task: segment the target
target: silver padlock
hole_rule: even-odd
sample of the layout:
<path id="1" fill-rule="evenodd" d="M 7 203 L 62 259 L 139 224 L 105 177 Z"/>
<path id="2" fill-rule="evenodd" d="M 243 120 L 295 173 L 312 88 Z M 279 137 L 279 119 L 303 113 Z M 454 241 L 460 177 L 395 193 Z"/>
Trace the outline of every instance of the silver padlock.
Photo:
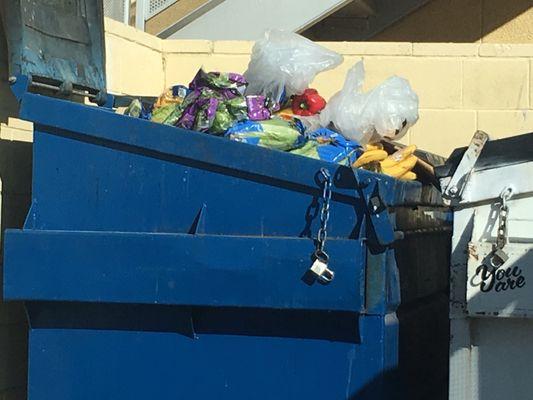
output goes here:
<path id="1" fill-rule="evenodd" d="M 318 258 L 316 258 L 309 270 L 315 275 L 317 280 L 321 283 L 326 284 L 330 282 L 334 279 L 334 272 L 328 268 L 328 263 Z"/>
<path id="2" fill-rule="evenodd" d="M 509 258 L 508 254 L 502 249 L 501 248 L 497 248 L 492 254 L 490 260 L 492 266 L 497 268 L 503 265 Z"/>

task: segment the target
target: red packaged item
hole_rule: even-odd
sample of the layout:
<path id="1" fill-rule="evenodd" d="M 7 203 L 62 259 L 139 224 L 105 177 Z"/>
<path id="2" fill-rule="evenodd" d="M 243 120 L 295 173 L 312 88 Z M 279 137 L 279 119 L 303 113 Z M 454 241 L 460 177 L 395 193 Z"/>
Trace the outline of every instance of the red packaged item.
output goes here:
<path id="1" fill-rule="evenodd" d="M 293 96 L 292 101 L 292 110 L 294 114 L 302 116 L 311 116 L 316 114 L 320 112 L 325 107 L 326 103 L 325 99 L 319 95 L 316 89 L 309 88 L 305 90 L 303 94 Z"/>

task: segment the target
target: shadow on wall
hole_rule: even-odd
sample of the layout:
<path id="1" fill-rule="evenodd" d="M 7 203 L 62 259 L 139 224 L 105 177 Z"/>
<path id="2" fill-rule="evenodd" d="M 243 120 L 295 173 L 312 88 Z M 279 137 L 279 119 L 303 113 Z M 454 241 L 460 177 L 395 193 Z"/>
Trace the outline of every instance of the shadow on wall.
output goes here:
<path id="1" fill-rule="evenodd" d="M 25 312 L 22 304 L 15 302 L 6 303 L 2 302 L 2 270 L 1 261 L 3 257 L 3 233 L 6 228 L 22 228 L 31 200 L 31 183 L 32 149 L 31 143 L 14 141 L 0 140 L 0 231 L 1 235 L 0 252 L 0 398 L 19 400 L 26 399 L 27 363 L 27 336 L 28 330 Z"/>
<path id="2" fill-rule="evenodd" d="M 390 370 L 368 382 L 363 388 L 356 393 L 350 396 L 347 400 L 375 400 L 379 399 L 396 400 L 414 399 L 427 400 L 448 400 L 447 392 L 444 392 L 438 388 L 436 388 L 434 393 L 426 393 L 425 397 L 420 397 L 418 393 L 412 398 L 412 388 L 407 387 L 407 385 L 401 386 L 400 387 L 399 382 L 406 382 L 399 371 L 395 369 L 394 370 Z"/>
<path id="3" fill-rule="evenodd" d="M 17 102 L 9 87 L 8 80 L 9 73 L 8 68 L 8 52 L 2 22 L 2 16 L 0 13 L 0 123 L 4 123 L 7 122 L 8 117 L 16 117 L 18 114 L 18 107 Z"/>
<path id="4" fill-rule="evenodd" d="M 481 41 L 504 43 L 533 43 L 533 2 L 529 0 L 431 0 L 414 11 L 404 15 L 398 19 L 395 13 L 395 8 L 400 7 L 389 0 L 374 0 L 375 15 L 357 15 L 356 2 L 341 9 L 302 33 L 311 39 L 321 41 L 356 41 L 360 40 L 410 42 L 446 42 L 469 43 Z"/>
<path id="5" fill-rule="evenodd" d="M 21 303 L 5 303 L 1 301 L 2 287 L 3 233 L 6 228 L 22 228 L 30 203 L 31 197 L 32 143 L 4 140 L 0 140 L 0 309 L 0 398 L 19 399 L 26 399 L 27 363 L 27 335 L 28 329 L 24 309 Z M 18 105 L 15 98 L 12 94 L 8 82 L 8 53 L 0 14 L 0 122 L 5 123 L 9 117 L 16 117 L 18 113 Z"/>

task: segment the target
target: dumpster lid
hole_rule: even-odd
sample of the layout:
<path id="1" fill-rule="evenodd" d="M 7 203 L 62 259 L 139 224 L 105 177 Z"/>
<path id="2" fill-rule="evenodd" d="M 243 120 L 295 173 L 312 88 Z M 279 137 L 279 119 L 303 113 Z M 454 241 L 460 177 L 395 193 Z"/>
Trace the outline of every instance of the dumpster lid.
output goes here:
<path id="1" fill-rule="evenodd" d="M 478 171 L 495 168 L 524 163 L 533 161 L 533 153 L 531 149 L 533 145 L 533 132 L 496 140 L 488 141 L 483 147 L 480 154 L 473 167 L 473 171 Z M 461 147 L 454 150 L 449 157 L 445 164 L 436 168 L 436 173 L 439 178 L 450 176 L 454 174 L 468 147 Z"/>
<path id="2" fill-rule="evenodd" d="M 76 87 L 95 93 L 105 92 L 106 83 L 105 76 L 105 53 L 103 19 L 103 0 L 2 0 L 0 6 L 9 52 L 9 68 L 11 76 L 24 75 L 30 77 L 32 81 L 69 88 Z"/>

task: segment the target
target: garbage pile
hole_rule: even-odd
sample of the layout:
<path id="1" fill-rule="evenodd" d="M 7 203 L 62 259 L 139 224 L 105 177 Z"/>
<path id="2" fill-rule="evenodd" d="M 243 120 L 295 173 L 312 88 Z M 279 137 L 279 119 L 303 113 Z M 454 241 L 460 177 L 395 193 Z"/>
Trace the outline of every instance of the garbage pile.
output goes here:
<path id="1" fill-rule="evenodd" d="M 418 178 L 412 170 L 419 160 L 414 154 L 416 146 L 398 148 L 385 143 L 401 138 L 418 119 L 418 97 L 405 79 L 394 76 L 368 92 L 363 92 L 364 70 L 363 61 L 359 62 L 348 71 L 344 87 L 327 102 L 317 90 L 309 87 L 318 73 L 334 68 L 343 62 L 342 56 L 294 33 L 272 30 L 254 45 L 249 65 L 245 73 L 206 72 L 201 68 L 188 86 L 176 85 L 164 92 L 154 104 L 147 104 L 135 99 L 125 111 L 126 115 L 150 120 L 155 122 L 228 138 L 228 139 L 358 168 L 363 168 L 387 174 L 399 179 L 412 180 Z"/>

